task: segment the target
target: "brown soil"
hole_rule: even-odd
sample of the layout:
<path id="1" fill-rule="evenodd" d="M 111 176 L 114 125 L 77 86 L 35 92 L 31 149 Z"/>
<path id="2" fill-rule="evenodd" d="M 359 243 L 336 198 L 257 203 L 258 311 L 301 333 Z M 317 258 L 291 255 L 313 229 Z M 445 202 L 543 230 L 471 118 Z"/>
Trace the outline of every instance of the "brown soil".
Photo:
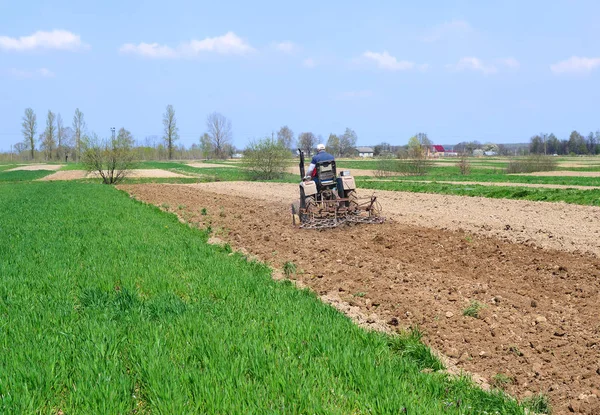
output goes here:
<path id="1" fill-rule="evenodd" d="M 600 207 L 571 205 L 563 203 L 550 203 L 503 199 L 389 191 L 373 191 L 364 189 L 359 191 L 363 196 L 373 193 L 379 196 L 385 216 L 403 224 L 454 230 L 462 230 L 481 235 L 494 237 L 518 243 L 534 244 L 540 247 L 564 250 L 576 253 L 580 251 L 594 254 L 600 257 Z M 271 202 L 278 201 L 288 204 L 298 197 L 298 186 L 293 184 L 273 183 L 221 182 L 189 185 L 214 192 L 248 197 Z"/>
<path id="2" fill-rule="evenodd" d="M 449 357 L 460 369 L 479 374 L 489 381 L 499 372 L 514 380 L 505 390 L 520 397 L 539 392 L 549 394 L 556 413 L 600 413 L 600 328 L 599 259 L 591 255 L 541 248 L 455 230 L 445 230 L 390 220 L 382 225 L 365 225 L 322 231 L 298 230 L 290 225 L 289 198 L 285 195 L 265 201 L 258 197 L 244 197 L 240 192 L 214 193 L 220 187 L 147 184 L 119 186 L 141 200 L 158 205 L 187 206 L 176 212 L 186 221 L 203 228 L 210 221 L 215 234 L 236 248 L 250 253 L 280 269 L 286 261 L 293 261 L 300 271 L 293 278 L 309 286 L 321 296 L 367 316 L 365 323 L 375 327 L 382 322 L 391 330 L 417 325 L 426 332 L 426 342 Z M 484 305 L 478 318 L 464 316 L 463 312 L 472 300 Z M 461 197 L 463 209 L 480 208 L 479 201 Z M 495 200 L 496 212 L 506 212 L 505 201 Z M 407 204 L 404 195 L 399 195 L 398 205 Z M 562 206 L 566 216 L 574 206 Z M 208 216 L 200 215 L 201 208 L 207 208 Z M 443 204 L 438 209 L 441 215 L 448 206 Z M 580 234 L 588 232 L 587 228 L 579 227 Z"/>
<path id="3" fill-rule="evenodd" d="M 403 182 L 420 183 L 438 183 L 442 184 L 465 185 L 497 186 L 504 187 L 508 186 L 511 187 L 524 187 L 539 188 L 562 189 L 577 189 L 581 190 L 600 189 L 600 186 L 565 185 L 546 184 L 524 183 L 498 182 L 480 182 L 446 181 L 415 180 L 403 180 Z M 392 180 L 378 180 L 376 181 L 390 181 Z"/>
<path id="4" fill-rule="evenodd" d="M 24 170 L 28 171 L 43 170 L 58 170 L 62 167 L 64 166 L 60 165 L 48 164 L 33 164 L 31 165 L 24 165 L 8 170 L 9 171 L 13 171 Z"/>
<path id="5" fill-rule="evenodd" d="M 85 179 L 87 175 L 87 172 L 82 170 L 68 170 L 64 171 L 58 171 L 54 173 L 39 179 L 41 181 L 50 181 L 71 180 Z"/>
<path id="6" fill-rule="evenodd" d="M 165 178 L 188 177 L 182 174 L 172 172 L 160 169 L 136 169 L 134 170 L 130 170 L 127 177 L 134 178 Z M 72 170 L 68 171 L 58 171 L 39 180 L 45 181 L 68 180 L 74 180 L 88 178 L 96 178 L 100 176 L 96 173 L 88 173 L 82 170 Z"/>

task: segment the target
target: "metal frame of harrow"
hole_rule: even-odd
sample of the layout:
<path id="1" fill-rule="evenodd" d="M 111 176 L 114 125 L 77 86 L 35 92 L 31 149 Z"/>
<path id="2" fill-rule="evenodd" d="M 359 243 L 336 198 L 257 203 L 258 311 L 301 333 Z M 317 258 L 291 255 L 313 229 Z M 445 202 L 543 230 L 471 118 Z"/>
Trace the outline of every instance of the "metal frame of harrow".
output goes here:
<path id="1" fill-rule="evenodd" d="M 305 208 L 300 208 L 298 212 L 291 211 L 293 215 L 297 213 L 300 219 L 299 227 L 306 229 L 314 229 L 333 228 L 345 223 L 358 223 L 379 224 L 384 222 L 385 218 L 377 215 L 382 210 L 375 195 L 370 197 L 359 199 L 356 203 L 356 207 L 347 207 L 346 203 L 351 201 L 347 198 L 343 198 L 328 200 L 314 201 L 312 206 Z M 308 217 L 308 220 L 302 221 L 302 217 Z M 368 212 L 368 216 L 360 215 Z M 295 216 L 293 216 L 295 225 Z"/>

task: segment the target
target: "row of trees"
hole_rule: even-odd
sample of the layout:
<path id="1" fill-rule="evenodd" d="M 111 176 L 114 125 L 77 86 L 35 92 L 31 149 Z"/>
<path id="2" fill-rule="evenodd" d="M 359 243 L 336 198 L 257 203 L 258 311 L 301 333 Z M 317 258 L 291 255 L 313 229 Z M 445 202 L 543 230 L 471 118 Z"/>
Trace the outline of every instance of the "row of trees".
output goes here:
<path id="1" fill-rule="evenodd" d="M 530 141 L 530 152 L 534 154 L 551 154 L 566 155 L 570 154 L 581 155 L 593 155 L 600 154 L 600 130 L 595 133 L 590 132 L 586 138 L 577 131 L 573 131 L 570 135 L 568 139 L 560 140 L 552 133 L 548 134 L 543 133 L 533 136 Z"/>
<path id="2" fill-rule="evenodd" d="M 13 146 L 16 153 L 26 155 L 31 160 L 35 159 L 38 149 L 42 151 L 43 157 L 46 161 L 59 160 L 67 161 L 69 157 L 78 161 L 82 158 L 82 153 L 91 140 L 98 140 L 94 133 L 88 133 L 83 113 L 77 108 L 73 117 L 72 126 L 65 126 L 61 115 L 49 110 L 47 114 L 45 128 L 41 134 L 37 135 L 38 126 L 37 117 L 32 108 L 27 108 L 22 119 L 22 130 L 23 140 Z M 231 121 L 221 114 L 215 112 L 208 115 L 206 120 L 207 130 L 200 138 L 200 145 L 195 145 L 192 149 L 205 158 L 226 158 L 232 155 L 235 150 L 232 144 L 232 132 Z M 176 144 L 180 137 L 175 111 L 172 105 L 168 105 L 163 116 L 163 135 L 161 139 L 160 153 L 164 153 L 165 158 L 172 159 L 178 150 L 180 154 L 183 149 Z M 132 133 L 122 126 L 118 132 L 117 137 L 111 137 L 125 143 L 131 148 L 135 145 Z M 137 152 L 141 155 L 148 150 L 145 145 L 140 145 Z"/>
<path id="3" fill-rule="evenodd" d="M 35 158 L 36 146 L 36 142 L 43 152 L 45 160 L 50 160 L 68 158 L 68 155 L 74 152 L 78 160 L 81 150 L 81 143 L 85 127 L 85 123 L 83 113 L 77 108 L 73 118 L 72 127 L 65 125 L 60 113 L 56 114 L 49 110 L 46 119 L 46 126 L 43 132 L 37 138 L 37 117 L 35 113 L 31 108 L 27 108 L 22 119 L 22 127 L 23 141 L 14 145 L 16 153 L 23 153 L 27 152 L 32 160 Z"/>

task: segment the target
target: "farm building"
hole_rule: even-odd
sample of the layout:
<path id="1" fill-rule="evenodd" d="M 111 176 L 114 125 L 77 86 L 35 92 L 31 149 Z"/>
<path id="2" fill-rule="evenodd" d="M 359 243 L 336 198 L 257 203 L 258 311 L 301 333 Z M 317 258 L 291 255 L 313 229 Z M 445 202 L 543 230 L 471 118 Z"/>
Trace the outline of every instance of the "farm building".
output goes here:
<path id="1" fill-rule="evenodd" d="M 441 145 L 431 145 L 428 149 L 428 157 L 443 157 L 445 154 L 445 150 L 443 146 Z"/>
<path id="2" fill-rule="evenodd" d="M 358 152 L 358 156 L 363 158 L 372 157 L 374 156 L 374 149 L 371 147 L 357 147 L 356 150 Z"/>

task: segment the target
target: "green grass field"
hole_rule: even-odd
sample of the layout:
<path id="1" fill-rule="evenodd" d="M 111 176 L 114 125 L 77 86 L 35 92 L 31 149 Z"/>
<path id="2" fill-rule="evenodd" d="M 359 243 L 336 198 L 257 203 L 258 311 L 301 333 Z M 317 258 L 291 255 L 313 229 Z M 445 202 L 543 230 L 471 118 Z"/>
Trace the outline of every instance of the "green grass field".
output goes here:
<path id="1" fill-rule="evenodd" d="M 45 170 L 36 170 L 32 171 L 20 170 L 15 171 L 0 171 L 0 182 L 17 182 L 30 181 L 42 178 L 48 175 L 53 173 L 53 171 Z"/>
<path id="2" fill-rule="evenodd" d="M 0 276 L 0 413 L 39 414 L 196 414 L 201 413 L 288 414 L 524 414 L 524 409 L 499 393 L 485 393 L 464 378 L 452 379 L 440 372 L 426 373 L 423 369 L 440 367 L 416 335 L 395 338 L 361 329 L 340 313 L 319 301 L 310 291 L 297 289 L 289 282 L 274 282 L 267 267 L 206 243 L 207 233 L 180 223 L 175 216 L 136 201 L 112 187 L 97 184 L 57 183 L 0 184 Z"/>

